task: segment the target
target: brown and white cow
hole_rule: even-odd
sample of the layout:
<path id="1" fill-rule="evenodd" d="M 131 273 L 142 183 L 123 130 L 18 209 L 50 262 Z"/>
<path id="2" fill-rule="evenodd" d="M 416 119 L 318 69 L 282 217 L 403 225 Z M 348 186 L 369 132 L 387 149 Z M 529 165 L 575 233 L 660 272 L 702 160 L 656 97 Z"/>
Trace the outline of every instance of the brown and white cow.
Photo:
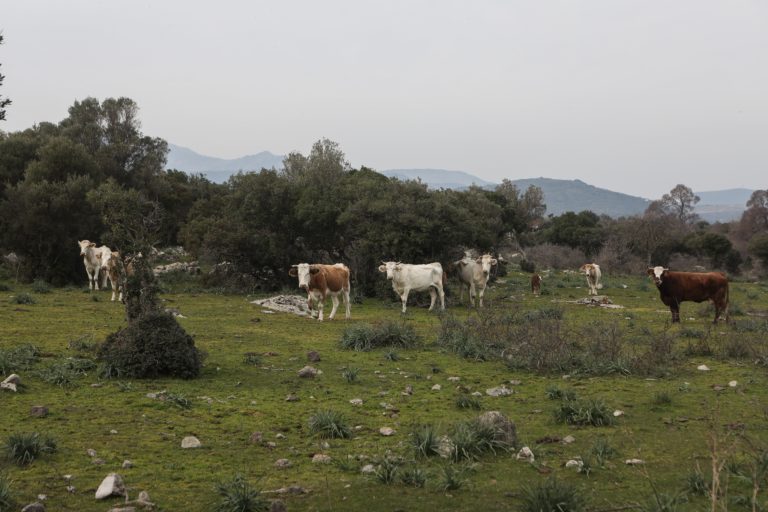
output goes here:
<path id="1" fill-rule="evenodd" d="M 88 240 L 77 241 L 80 248 L 80 255 L 83 256 L 83 261 L 89 281 L 89 290 L 99 290 L 99 273 L 102 267 L 101 258 L 102 252 L 101 248 L 97 248 L 95 243 L 91 242 Z"/>
<path id="2" fill-rule="evenodd" d="M 119 251 L 111 251 L 108 253 L 102 253 L 102 268 L 105 269 L 106 273 L 111 285 L 112 291 L 111 301 L 115 301 L 117 291 L 119 294 L 119 301 L 123 303 L 123 297 L 125 274 L 125 266 Z"/>
<path id="3" fill-rule="evenodd" d="M 332 265 L 300 263 L 302 264 L 293 265 L 289 271 L 289 276 L 298 277 L 298 286 L 308 292 L 308 304 L 312 317 L 315 303 L 318 307 L 318 320 L 323 322 L 323 310 L 325 298 L 330 295 L 333 303 L 332 310 L 329 316 L 329 320 L 333 320 L 339 305 L 338 295 L 342 294 L 345 305 L 345 318 L 349 319 L 351 315 L 350 310 L 350 272 L 348 267 L 340 263 Z"/>
<path id="4" fill-rule="evenodd" d="M 587 263 L 580 267 L 579 271 L 585 274 L 589 288 L 589 295 L 598 295 L 597 289 L 602 289 L 603 285 L 600 283 L 601 277 L 601 271 L 599 265 L 592 263 Z"/>
<path id="5" fill-rule="evenodd" d="M 479 307 L 483 307 L 483 297 L 491 271 L 491 267 L 497 265 L 497 259 L 493 258 L 490 254 L 485 254 L 480 257 L 475 259 L 466 256 L 461 260 L 454 262 L 454 266 L 457 270 L 457 274 L 460 282 L 459 291 L 459 300 L 462 300 L 464 287 L 468 287 L 469 295 L 470 305 L 474 307 L 476 297 L 478 297 Z"/>
<path id="6" fill-rule="evenodd" d="M 433 310 L 437 297 L 439 296 L 442 310 L 445 310 L 445 296 L 444 291 L 445 275 L 441 264 L 437 262 L 426 264 L 407 264 L 393 261 L 383 262 L 378 268 L 380 272 L 386 273 L 387 279 L 392 281 L 393 289 L 402 301 L 402 313 L 406 313 L 408 296 L 411 291 L 429 291 L 431 298 L 430 311 Z"/>
<path id="7" fill-rule="evenodd" d="M 539 274 L 533 274 L 531 278 L 531 288 L 533 295 L 537 296 L 540 295 L 541 286 L 542 278 Z"/>
<path id="8" fill-rule="evenodd" d="M 701 273 L 671 271 L 661 266 L 648 268 L 647 274 L 654 282 L 659 290 L 662 302 L 670 308 L 673 323 L 680 322 L 679 308 L 681 302 L 686 301 L 702 302 L 708 300 L 713 302 L 715 309 L 714 323 L 716 324 L 721 315 L 725 314 L 725 322 L 729 321 L 728 311 L 729 293 L 729 286 L 727 277 L 722 273 L 717 272 Z"/>

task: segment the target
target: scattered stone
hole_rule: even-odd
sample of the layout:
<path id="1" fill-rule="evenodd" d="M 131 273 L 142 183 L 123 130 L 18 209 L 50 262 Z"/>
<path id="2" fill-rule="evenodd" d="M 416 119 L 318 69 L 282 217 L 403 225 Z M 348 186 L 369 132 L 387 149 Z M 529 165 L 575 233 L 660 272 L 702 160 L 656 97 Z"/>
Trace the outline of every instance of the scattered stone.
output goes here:
<path id="1" fill-rule="evenodd" d="M 447 378 L 448 381 L 453 382 L 458 382 L 460 381 L 460 377 L 456 376 L 451 376 Z"/>
<path id="2" fill-rule="evenodd" d="M 98 388 L 103 387 L 103 383 L 93 383 L 89 386 L 93 388 Z"/>
<path id="3" fill-rule="evenodd" d="M 583 466 L 583 462 L 582 460 L 570 459 L 572 460 L 568 460 L 565 464 L 565 467 L 568 468 L 576 467 L 577 469 L 581 469 Z"/>
<path id="4" fill-rule="evenodd" d="M 322 359 L 321 358 L 318 352 L 314 351 L 311 351 L 307 353 L 307 357 L 308 361 L 313 362 L 318 362 Z"/>
<path id="5" fill-rule="evenodd" d="M 738 386 L 738 382 L 735 380 L 733 380 L 728 383 L 728 386 L 732 388 L 736 388 Z"/>
<path id="6" fill-rule="evenodd" d="M 265 442 L 264 446 L 270 449 L 272 449 L 276 448 L 277 444 L 274 442 L 269 441 L 271 442 Z"/>
<path id="7" fill-rule="evenodd" d="M 130 507 L 118 507 L 112 508 L 107 512 L 136 512 L 136 507 L 132 507 L 128 506 Z"/>
<path id="8" fill-rule="evenodd" d="M 297 373 L 300 378 L 305 378 L 312 379 L 316 377 L 320 373 L 319 370 L 311 366 L 307 365 L 301 369 Z"/>
<path id="9" fill-rule="evenodd" d="M 517 386 L 522 384 L 522 381 L 518 380 L 511 380 L 510 379 L 509 384 L 513 386 Z"/>
<path id="10" fill-rule="evenodd" d="M 498 387 L 486 389 L 486 394 L 493 397 L 506 396 L 513 394 L 513 390 L 510 389 L 503 385 Z"/>
<path id="11" fill-rule="evenodd" d="M 404 395 L 412 395 L 413 393 L 413 386 L 411 385 L 407 385 L 402 393 Z"/>
<path id="12" fill-rule="evenodd" d="M 287 509 L 285 503 L 281 500 L 273 500 L 270 505 L 270 507 L 269 512 L 287 512 Z"/>
<path id="13" fill-rule="evenodd" d="M 562 442 L 565 444 L 570 444 L 574 442 L 575 442 L 575 437 L 571 435 L 569 435 L 562 439 Z"/>
<path id="14" fill-rule="evenodd" d="M 100 458 L 95 458 L 92 460 L 92 464 L 97 465 L 103 465 L 107 462 L 104 459 Z"/>
<path id="15" fill-rule="evenodd" d="M 354 398 L 349 401 L 350 404 L 357 406 L 362 406 L 363 404 L 363 400 L 359 398 Z"/>
<path id="16" fill-rule="evenodd" d="M 263 441 L 263 433 L 258 431 L 256 431 L 251 434 L 249 438 L 249 442 L 253 444 L 261 444 Z"/>
<path id="17" fill-rule="evenodd" d="M 312 461 L 313 463 L 326 464 L 331 462 L 331 458 L 329 455 L 325 454 L 318 453 L 313 456 Z"/>
<path id="18" fill-rule="evenodd" d="M 702 371 L 710 371 L 710 368 L 706 365 L 702 364 L 697 367 L 697 370 Z"/>
<path id="19" fill-rule="evenodd" d="M 309 316 L 309 312 L 306 296 L 290 295 L 279 295 L 270 298 L 252 301 L 251 303 L 268 309 L 262 311 L 262 313 L 274 313 L 274 311 L 289 313 L 301 316 Z"/>
<path id="20" fill-rule="evenodd" d="M 70 493 L 72 493 L 72 494 L 76 492 L 76 490 L 75 486 L 71 485 L 67 485 L 65 489 Z"/>
<path id="21" fill-rule="evenodd" d="M 32 406 L 30 410 L 30 414 L 31 416 L 36 417 L 43 418 L 47 416 L 49 411 L 47 407 L 43 406 Z"/>
<path id="22" fill-rule="evenodd" d="M 137 501 L 142 504 L 150 504 L 151 502 L 150 497 L 147 491 L 140 491 Z"/>
<path id="23" fill-rule="evenodd" d="M 134 465 L 132 461 L 127 459 L 123 461 L 122 466 L 123 469 L 129 469 L 133 467 Z"/>
<path id="24" fill-rule="evenodd" d="M 201 447 L 201 443 L 197 437 L 193 436 L 187 436 L 182 439 L 181 448 L 187 449 L 190 448 L 197 448 Z"/>
<path id="25" fill-rule="evenodd" d="M 106 498 L 110 496 L 117 495 L 121 496 L 125 495 L 125 486 L 122 477 L 116 473 L 109 473 L 101 483 L 95 493 L 95 498 L 97 500 Z"/>
<path id="26" fill-rule="evenodd" d="M 550 436 L 548 435 L 543 437 L 536 440 L 535 443 L 538 444 L 549 444 L 558 443 L 562 441 L 560 437 L 554 436 Z"/>
<path id="27" fill-rule="evenodd" d="M 438 445 L 436 451 L 440 457 L 446 459 L 450 458 L 454 450 L 454 444 L 450 437 L 444 435 L 438 438 Z"/>
<path id="28" fill-rule="evenodd" d="M 722 391 L 726 389 L 724 386 L 715 384 L 716 385 L 712 385 L 712 389 L 717 392 Z"/>
<path id="29" fill-rule="evenodd" d="M 330 445 L 327 441 L 323 441 L 321 444 L 321 447 L 326 450 L 330 449 Z"/>
<path id="30" fill-rule="evenodd" d="M 96 457 L 97 456 L 97 452 L 94 449 L 90 448 L 86 450 L 88 456 L 92 457 Z"/>
<path id="31" fill-rule="evenodd" d="M 111 429 L 109 433 L 113 435 L 118 434 L 118 431 L 114 429 Z"/>
<path id="32" fill-rule="evenodd" d="M 22 509 L 22 512 L 45 512 L 45 507 L 43 503 L 38 502 L 34 502 L 27 505 Z"/>
<path id="33" fill-rule="evenodd" d="M 17 386 L 15 383 L 9 382 L 0 382 L 0 389 L 6 389 L 10 391 L 17 392 Z"/>
<path id="34" fill-rule="evenodd" d="M 370 474 L 375 473 L 375 468 L 373 464 L 365 464 L 361 469 L 361 473 L 366 474 Z"/>
<path id="35" fill-rule="evenodd" d="M 287 459 L 282 458 L 284 459 L 279 459 L 274 463 L 275 467 L 280 468 L 287 468 L 292 466 L 292 463 Z"/>
<path id="36" fill-rule="evenodd" d="M 17 385 L 17 386 L 21 384 L 21 380 L 19 376 L 16 374 L 11 374 L 5 379 L 3 381 L 4 384 L 13 384 Z"/>
<path id="37" fill-rule="evenodd" d="M 615 417 L 619 417 L 624 415 L 625 414 L 624 411 L 620 410 L 616 410 L 613 412 L 613 416 Z"/>
<path id="38" fill-rule="evenodd" d="M 296 402 L 300 400 L 300 398 L 295 394 L 293 393 L 291 393 L 286 396 L 285 401 L 290 402 Z"/>
<path id="39" fill-rule="evenodd" d="M 525 446 L 520 449 L 521 450 L 517 453 L 516 460 L 523 460 L 532 463 L 535 461 L 535 457 L 533 453 L 529 447 Z"/>
<path id="40" fill-rule="evenodd" d="M 499 411 L 489 411 L 478 416 L 478 423 L 482 426 L 488 428 L 492 428 L 494 433 L 494 440 L 503 442 L 510 446 L 515 446 L 517 442 L 516 429 L 515 423 Z"/>
<path id="41" fill-rule="evenodd" d="M 378 430 L 382 436 L 392 436 L 395 432 L 395 430 L 389 427 L 382 427 Z"/>
<path id="42" fill-rule="evenodd" d="M 481 392 L 477 391 L 474 392 L 470 394 L 473 396 L 478 396 L 476 397 L 483 396 Z"/>
<path id="43" fill-rule="evenodd" d="M 285 439 L 286 437 L 285 435 L 281 433 L 277 433 L 275 437 L 277 438 L 275 439 Z"/>
<path id="44" fill-rule="evenodd" d="M 431 390 L 436 391 L 437 391 L 441 390 L 441 386 L 440 384 L 436 384 L 431 387 Z"/>
<path id="45" fill-rule="evenodd" d="M 645 464 L 645 461 L 640 459 L 634 458 L 633 459 L 629 459 L 625 460 L 625 464 L 630 465 L 640 465 Z"/>

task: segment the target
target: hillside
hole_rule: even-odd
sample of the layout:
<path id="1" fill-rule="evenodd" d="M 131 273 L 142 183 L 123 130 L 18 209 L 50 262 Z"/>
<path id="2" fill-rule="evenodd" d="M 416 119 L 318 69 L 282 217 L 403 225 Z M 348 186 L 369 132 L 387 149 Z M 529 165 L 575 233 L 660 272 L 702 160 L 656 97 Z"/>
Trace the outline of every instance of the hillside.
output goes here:
<path id="1" fill-rule="evenodd" d="M 496 184 L 482 179 L 463 171 L 454 171 L 438 169 L 391 169 L 391 170 L 378 171 L 388 177 L 394 177 L 403 181 L 420 179 L 431 188 L 436 189 L 442 188 L 449 189 L 460 189 L 467 188 L 474 184 L 481 187 L 488 188 L 495 187 Z"/>
<path id="2" fill-rule="evenodd" d="M 234 159 L 224 159 L 202 155 L 190 149 L 169 143 L 170 150 L 165 168 L 181 170 L 190 173 L 203 173 L 213 182 L 225 182 L 230 175 L 240 171 L 257 171 L 263 168 L 282 168 L 283 156 L 273 154 L 267 151 Z"/>

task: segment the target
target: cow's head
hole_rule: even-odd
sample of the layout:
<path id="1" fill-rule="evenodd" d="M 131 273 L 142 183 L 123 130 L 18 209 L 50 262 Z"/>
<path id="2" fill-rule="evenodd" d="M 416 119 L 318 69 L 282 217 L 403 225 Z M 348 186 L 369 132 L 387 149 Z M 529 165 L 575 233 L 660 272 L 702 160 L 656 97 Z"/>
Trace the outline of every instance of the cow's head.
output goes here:
<path id="1" fill-rule="evenodd" d="M 308 290 L 310 283 L 310 276 L 317 273 L 319 269 L 307 263 L 301 263 L 296 265 L 292 265 L 291 269 L 289 271 L 289 275 L 294 277 L 298 277 L 298 283 L 299 287 Z"/>
<path id="2" fill-rule="evenodd" d="M 655 267 L 651 267 L 647 269 L 647 274 L 654 282 L 657 286 L 661 285 L 665 276 L 668 271 L 668 269 L 661 266 L 657 266 Z"/>
<path id="3" fill-rule="evenodd" d="M 394 277 L 395 272 L 397 272 L 401 270 L 400 262 L 388 261 L 390 262 L 383 262 L 378 268 L 379 271 L 387 274 L 387 279 L 392 280 Z"/>
<path id="4" fill-rule="evenodd" d="M 590 263 L 589 263 L 582 265 L 579 269 L 579 271 L 588 276 L 591 274 L 595 265 Z"/>
<path id="5" fill-rule="evenodd" d="M 490 254 L 485 254 L 474 261 L 481 267 L 484 276 L 489 276 L 491 269 L 491 267 L 497 265 L 497 259 L 493 258 Z"/>
<path id="6" fill-rule="evenodd" d="M 104 270 L 108 270 L 111 261 L 113 257 L 113 252 L 104 246 L 101 251 L 97 256 L 98 256 L 101 262 L 101 268 Z"/>
<path id="7" fill-rule="evenodd" d="M 96 246 L 96 244 L 91 242 L 87 240 L 81 240 L 83 241 L 78 241 L 78 244 L 80 248 L 80 255 L 85 257 L 87 249 L 90 247 L 92 248 Z"/>

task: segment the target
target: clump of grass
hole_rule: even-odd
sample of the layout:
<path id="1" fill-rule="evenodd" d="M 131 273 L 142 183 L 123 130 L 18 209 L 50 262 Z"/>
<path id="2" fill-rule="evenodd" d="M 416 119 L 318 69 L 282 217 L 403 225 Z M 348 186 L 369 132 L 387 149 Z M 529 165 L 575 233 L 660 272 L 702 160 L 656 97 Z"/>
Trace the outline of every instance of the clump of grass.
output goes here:
<path id="1" fill-rule="evenodd" d="M 413 348 L 418 342 L 418 336 L 413 326 L 404 322 L 385 322 L 378 324 L 356 324 L 345 329 L 340 340 L 341 348 L 358 351 L 368 351 L 383 347 L 394 347 L 404 349 Z"/>
<path id="2" fill-rule="evenodd" d="M 359 374 L 359 368 L 354 367 L 344 368 L 342 374 L 345 380 L 349 383 L 353 383 L 357 381 Z"/>
<path id="3" fill-rule="evenodd" d="M 7 438 L 5 448 L 7 458 L 19 466 L 26 466 L 44 454 L 56 452 L 57 446 L 56 440 L 51 437 L 42 435 L 36 432 L 29 433 L 13 433 Z"/>
<path id="4" fill-rule="evenodd" d="M 403 484 L 409 486 L 422 488 L 425 485 L 427 478 L 426 472 L 418 467 L 413 467 L 404 469 L 400 473 L 400 479 Z"/>
<path id="5" fill-rule="evenodd" d="M 34 363 L 38 361 L 40 352 L 36 346 L 31 344 L 25 344 L 14 348 L 6 349 L 0 349 L 0 374 L 6 375 L 15 372 L 31 368 Z"/>
<path id="6" fill-rule="evenodd" d="M 95 362 L 89 359 L 77 358 L 70 358 L 65 360 L 56 362 L 36 372 L 37 376 L 44 381 L 49 384 L 64 388 L 73 387 L 77 378 L 82 376 L 86 376 L 89 371 L 95 369 L 97 366 Z"/>
<path id="7" fill-rule="evenodd" d="M 534 486 L 524 487 L 521 512 L 580 512 L 586 509 L 586 500 L 580 493 L 576 487 L 552 477 Z"/>
<path id="8" fill-rule="evenodd" d="M 249 365 L 257 366 L 261 364 L 262 360 L 260 355 L 255 352 L 246 352 L 243 357 L 243 363 Z"/>
<path id="9" fill-rule="evenodd" d="M 100 297 L 96 295 L 91 295 L 91 301 L 96 302 L 100 302 Z"/>
<path id="10" fill-rule="evenodd" d="M 67 347 L 72 350 L 86 352 L 94 351 L 98 344 L 94 340 L 92 334 L 84 334 L 72 340 L 68 341 Z"/>
<path id="11" fill-rule="evenodd" d="M 555 420 L 560 423 L 585 426 L 589 425 L 594 426 L 609 426 L 614 424 L 615 420 L 609 408 L 603 401 L 595 399 L 588 400 L 563 400 L 554 412 Z"/>
<path id="12" fill-rule="evenodd" d="M 599 465 L 604 467 L 606 462 L 617 455 L 617 451 L 611 446 L 607 438 L 601 436 L 596 439 L 591 449 L 591 454 L 594 455 Z"/>
<path id="13" fill-rule="evenodd" d="M 523 316 L 523 320 L 526 322 L 531 322 L 539 320 L 560 320 L 564 317 L 564 312 L 563 308 L 557 307 L 544 307 L 544 308 L 526 311 Z"/>
<path id="14" fill-rule="evenodd" d="M 708 495 L 711 488 L 711 483 L 709 483 L 701 471 L 698 467 L 696 469 L 688 474 L 685 479 L 685 487 L 686 492 L 696 495 L 704 496 Z"/>
<path id="15" fill-rule="evenodd" d="M 33 282 L 31 288 L 35 293 L 46 294 L 51 292 L 51 287 L 45 280 L 38 279 Z"/>
<path id="16" fill-rule="evenodd" d="M 380 483 L 388 485 L 393 484 L 396 480 L 396 478 L 400 465 L 396 460 L 389 458 L 384 458 L 375 471 L 375 475 Z"/>
<path id="17" fill-rule="evenodd" d="M 7 292 L 12 291 L 12 288 L 6 284 L 4 283 L 0 283 L 0 292 Z"/>
<path id="18" fill-rule="evenodd" d="M 269 510 L 270 502 L 261 496 L 260 490 L 257 489 L 248 482 L 243 475 L 237 474 L 232 479 L 217 483 L 214 490 L 221 497 L 212 509 L 216 512 L 259 512 Z"/>
<path id="19" fill-rule="evenodd" d="M 22 305 L 29 305 L 36 304 L 36 300 L 30 294 L 24 293 L 19 293 L 11 298 L 11 303 Z"/>
<path id="20" fill-rule="evenodd" d="M 666 391 L 661 391 L 654 393 L 652 400 L 652 404 L 656 406 L 667 406 L 672 404 L 672 398 L 670 394 Z"/>
<path id="21" fill-rule="evenodd" d="M 545 390 L 545 394 L 548 399 L 553 400 L 575 400 L 578 398 L 574 390 L 568 389 L 563 390 L 556 385 L 551 385 Z"/>
<path id="22" fill-rule="evenodd" d="M 400 358 L 399 354 L 395 351 L 391 350 L 386 352 L 384 356 L 386 360 L 394 362 L 399 360 Z"/>
<path id="23" fill-rule="evenodd" d="M 465 394 L 461 394 L 463 395 L 458 396 L 455 402 L 456 406 L 461 409 L 466 409 L 481 410 L 481 402 L 477 397 Z"/>
<path id="24" fill-rule="evenodd" d="M 4 474 L 0 473 L 0 511 L 13 510 L 17 508 L 17 503 L 13 496 L 11 488 L 12 481 Z"/>
<path id="25" fill-rule="evenodd" d="M 132 386 L 131 382 L 118 381 L 117 384 L 119 391 L 124 392 L 132 391 Z"/>
<path id="26" fill-rule="evenodd" d="M 411 433 L 410 441 L 417 457 L 424 458 L 439 455 L 440 440 L 438 432 L 434 425 L 428 424 L 416 426 Z"/>
<path id="27" fill-rule="evenodd" d="M 180 393 L 175 393 L 171 392 L 163 394 L 163 400 L 181 409 L 190 409 L 192 406 L 192 402 L 184 395 Z"/>
<path id="28" fill-rule="evenodd" d="M 450 438 L 452 443 L 451 459 L 457 462 L 463 460 L 474 460 L 487 453 L 491 453 L 495 454 L 499 451 L 506 451 L 511 447 L 502 437 L 494 426 L 481 424 L 478 420 L 468 421 L 455 424 Z"/>
<path id="29" fill-rule="evenodd" d="M 330 410 L 320 410 L 309 418 L 309 432 L 322 438 L 347 438 L 351 437 L 351 430 L 347 424 L 342 414 L 336 411 Z"/>
<path id="30" fill-rule="evenodd" d="M 592 470 L 592 462 L 591 458 L 585 455 L 580 456 L 581 464 L 578 468 L 577 472 L 582 475 L 589 476 Z"/>
<path id="31" fill-rule="evenodd" d="M 467 481 L 469 476 L 469 469 L 461 466 L 458 467 L 453 465 L 446 465 L 442 467 L 438 488 L 443 491 L 448 491 L 460 489 Z"/>
<path id="32" fill-rule="evenodd" d="M 662 492 L 658 492 L 654 489 L 653 493 L 646 503 L 640 506 L 641 512 L 674 512 L 678 510 L 680 505 L 687 501 L 684 493 L 673 494 L 669 494 Z"/>

